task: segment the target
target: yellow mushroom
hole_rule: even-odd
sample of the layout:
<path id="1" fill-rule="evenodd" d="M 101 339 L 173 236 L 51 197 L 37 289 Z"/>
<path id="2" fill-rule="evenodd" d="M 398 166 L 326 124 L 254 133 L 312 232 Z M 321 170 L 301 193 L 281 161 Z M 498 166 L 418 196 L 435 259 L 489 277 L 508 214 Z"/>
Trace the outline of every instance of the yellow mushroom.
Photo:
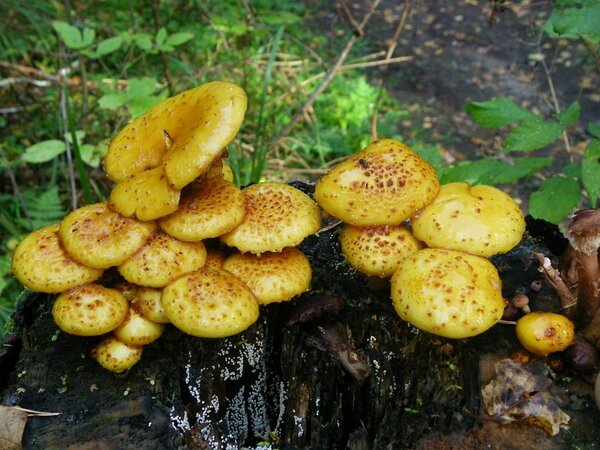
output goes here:
<path id="1" fill-rule="evenodd" d="M 132 346 L 140 346 L 149 344 L 159 338 L 163 333 L 165 326 L 163 323 L 154 322 L 148 319 L 140 313 L 134 308 L 129 308 L 123 323 L 113 330 L 113 335 L 122 342 Z"/>
<path id="2" fill-rule="evenodd" d="M 134 309 L 150 321 L 158 323 L 168 323 L 169 319 L 165 314 L 161 299 L 162 293 L 162 289 L 158 289 L 145 287 L 138 287 L 130 305 Z"/>
<path id="3" fill-rule="evenodd" d="M 223 264 L 227 257 L 227 254 L 224 252 L 219 250 L 209 249 L 207 252 L 207 256 L 205 264 L 203 267 L 209 269 L 221 269 L 223 266 Z"/>
<path id="4" fill-rule="evenodd" d="M 523 214 L 515 201 L 504 192 L 492 186 L 482 185 L 473 186 L 461 182 L 443 185 L 435 200 L 412 219 L 412 229 L 416 237 L 431 247 L 459 250 L 480 256 L 487 257 L 508 251 L 519 243 L 525 230 L 525 223 Z"/>
<path id="5" fill-rule="evenodd" d="M 522 346 L 535 355 L 544 357 L 551 353 L 564 350 L 572 344 L 575 338 L 575 326 L 573 322 L 563 315 L 548 312 L 536 311 L 524 315 L 517 321 L 515 329 L 517 337 Z"/>
<path id="6" fill-rule="evenodd" d="M 262 306 L 270 303 L 287 301 L 309 289 L 312 276 L 312 271 L 308 259 L 301 251 L 293 247 L 288 247 L 277 253 L 271 252 L 263 253 L 259 256 L 251 254 L 234 254 L 228 257 L 223 264 L 223 269 L 233 274 L 244 282 L 256 297 Z"/>
<path id="7" fill-rule="evenodd" d="M 244 196 L 241 190 L 232 183 L 220 177 L 215 176 L 206 178 L 200 182 L 191 184 L 184 192 L 177 211 L 159 220 L 160 228 L 170 235 L 182 241 L 192 242 L 219 236 L 232 230 L 243 221 L 245 214 L 245 207 Z"/>
<path id="8" fill-rule="evenodd" d="M 141 222 L 124 217 L 108 208 L 104 202 L 81 207 L 67 215 L 60 224 L 59 236 L 64 247 L 71 256 L 81 263 L 89 267 L 103 269 L 118 265 L 135 253 L 156 230 L 158 226 L 153 222 Z"/>
<path id="9" fill-rule="evenodd" d="M 206 252 L 203 242 L 188 243 L 180 241 L 160 231 L 152 236 L 141 249 L 127 260 L 118 266 L 118 270 L 127 281 L 141 286 L 158 288 L 166 285 L 183 274 L 196 270 L 204 265 L 206 258 Z"/>
<path id="10" fill-rule="evenodd" d="M 339 237 L 342 252 L 350 264 L 359 271 L 370 276 L 386 277 L 391 276 L 404 259 L 422 248 L 421 244 L 404 225 L 389 225 L 365 227 L 361 227 L 345 224 L 344 228 Z"/>
<path id="11" fill-rule="evenodd" d="M 259 313 L 259 305 L 256 298 L 245 284 L 231 273 L 221 270 L 201 269 L 181 277 L 165 287 L 162 297 L 162 302 L 167 316 L 173 325 L 188 334 L 199 337 L 216 338 L 230 336 L 244 331 L 258 319 Z"/>
<path id="12" fill-rule="evenodd" d="M 57 326 L 66 333 L 82 336 L 96 336 L 108 333 L 122 324 L 126 317 L 129 306 L 127 301 L 119 291 L 96 284 L 90 283 L 69 290 L 59 295 L 52 308 L 52 315 Z"/>
<path id="13" fill-rule="evenodd" d="M 315 199 L 326 212 L 344 222 L 359 226 L 388 225 L 398 225 L 427 205 L 436 197 L 439 189 L 439 183 L 433 168 L 415 152 L 401 142 L 389 139 L 385 139 L 374 142 L 351 158 L 337 165 L 319 180 L 315 187 Z"/>
<path id="14" fill-rule="evenodd" d="M 93 349 L 91 353 L 92 357 L 104 368 L 115 373 L 119 373 L 129 369 L 140 360 L 142 353 L 142 347 L 128 345 L 122 342 L 113 336 L 108 336 Z"/>
<path id="15" fill-rule="evenodd" d="M 249 252 L 259 254 L 269 251 L 274 252 L 300 244 L 304 238 L 318 231 L 321 223 L 321 215 L 318 207 L 312 199 L 301 191 L 287 184 L 279 182 L 265 182 L 252 185 L 242 190 L 245 196 L 246 214 L 242 223 L 230 232 L 220 236 L 222 242 L 243 252 Z"/>
<path id="16" fill-rule="evenodd" d="M 88 267 L 78 262 L 67 253 L 62 246 L 58 235 L 59 225 L 55 224 L 32 232 L 19 243 L 14 251 L 12 261 L 12 272 L 19 282 L 32 291 L 51 293 L 59 293 L 77 286 L 97 280 L 102 275 L 103 270 Z"/>
<path id="17" fill-rule="evenodd" d="M 487 259 L 458 251 L 438 249 L 423 249 L 406 258 L 393 275 L 391 279 L 391 295 L 395 309 L 402 319 L 427 332 L 450 338 L 467 338 L 484 332 L 499 321 L 504 311 L 504 303 L 501 290 L 501 281 L 495 267 Z"/>

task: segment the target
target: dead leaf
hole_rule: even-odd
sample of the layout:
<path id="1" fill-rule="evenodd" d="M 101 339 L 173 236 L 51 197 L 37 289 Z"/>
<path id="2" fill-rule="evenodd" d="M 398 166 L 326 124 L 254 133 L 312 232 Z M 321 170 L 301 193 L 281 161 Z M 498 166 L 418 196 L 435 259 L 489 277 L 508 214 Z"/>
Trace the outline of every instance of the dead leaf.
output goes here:
<path id="1" fill-rule="evenodd" d="M 496 376 L 492 381 L 482 388 L 482 396 L 484 405 L 489 416 L 495 421 L 504 422 L 523 421 L 541 427 L 551 435 L 557 435 L 561 427 L 566 428 L 570 417 L 560 409 L 560 402 L 550 391 L 553 382 L 548 377 L 550 370 L 540 359 L 524 363 L 507 358 L 495 363 Z"/>
<path id="2" fill-rule="evenodd" d="M 0 450 L 21 450 L 22 448 L 21 444 L 23 432 L 27 421 L 28 416 L 27 412 L 18 409 L 13 407 L 0 406 Z"/>

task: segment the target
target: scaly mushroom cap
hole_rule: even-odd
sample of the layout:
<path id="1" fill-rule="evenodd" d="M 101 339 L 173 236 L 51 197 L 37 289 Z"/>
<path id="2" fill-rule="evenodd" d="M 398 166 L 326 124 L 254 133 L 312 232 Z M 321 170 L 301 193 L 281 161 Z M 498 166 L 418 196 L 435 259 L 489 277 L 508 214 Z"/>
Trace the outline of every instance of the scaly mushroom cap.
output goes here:
<path id="1" fill-rule="evenodd" d="M 193 183 L 184 192 L 177 211 L 159 220 L 160 228 L 170 235 L 182 241 L 192 242 L 219 236 L 232 230 L 243 221 L 245 214 L 245 204 L 243 192 L 232 183 L 214 175 L 198 183 Z"/>
<path id="2" fill-rule="evenodd" d="M 123 323 L 113 330 L 113 334 L 121 341 L 131 346 L 140 346 L 149 344 L 159 338 L 163 333 L 165 326 L 163 323 L 159 323 L 153 322 L 145 317 L 133 308 L 129 308 Z"/>
<path id="3" fill-rule="evenodd" d="M 201 269 L 182 277 L 165 287 L 162 298 L 163 307 L 170 321 L 178 328 L 188 334 L 199 337 L 214 338 L 227 337 L 244 331 L 258 319 L 259 313 L 259 306 L 258 301 L 246 285 L 232 274 L 223 270 Z"/>
<path id="4" fill-rule="evenodd" d="M 450 338 L 464 338 L 478 335 L 493 326 L 502 316 L 504 309 L 500 278 L 496 269 L 487 259 L 458 251 L 438 249 L 423 249 L 405 259 L 391 278 L 391 295 L 395 309 L 402 319 L 427 332 Z"/>
<path id="5" fill-rule="evenodd" d="M 498 253 L 507 252 L 519 243 L 525 230 L 525 223 L 523 214 L 515 201 L 505 193 L 495 187 L 483 185 L 472 186 L 461 182 L 443 185 L 436 199 L 411 220 L 414 235 L 430 247 L 460 250 L 479 256 L 488 257 Z"/>
<path id="6" fill-rule="evenodd" d="M 177 209 L 180 197 L 180 191 L 171 187 L 167 181 L 163 167 L 157 167 L 134 175 L 118 183 L 112 190 L 108 203 L 110 208 L 125 217 L 134 217 L 141 221 L 151 221 L 170 214 Z"/>
<path id="7" fill-rule="evenodd" d="M 207 256 L 205 264 L 203 267 L 207 269 L 211 269 L 215 270 L 218 269 L 222 269 L 224 261 L 227 259 L 227 255 L 223 251 L 217 250 L 207 250 Z"/>
<path id="8" fill-rule="evenodd" d="M 142 353 L 142 347 L 136 347 L 125 344 L 113 336 L 108 336 L 91 351 L 92 356 L 101 366 L 110 371 L 117 373 L 122 372 L 130 368 L 140 360 Z"/>
<path id="9" fill-rule="evenodd" d="M 231 83 L 217 81 L 207 83 L 174 96 L 157 105 L 125 126 L 110 143 L 108 151 L 103 162 L 104 169 L 110 179 L 115 182 L 121 182 L 133 175 L 166 164 L 170 182 L 179 189 L 207 170 L 211 163 L 221 155 L 226 145 L 233 139 L 240 127 L 245 114 L 247 104 L 246 93 L 238 86 Z"/>
<path id="10" fill-rule="evenodd" d="M 57 326 L 66 333 L 81 336 L 97 336 L 110 332 L 122 324 L 126 317 L 129 306 L 128 302 L 120 292 L 94 283 L 90 283 L 68 290 L 57 297 L 52 309 L 52 315 Z"/>
<path id="11" fill-rule="evenodd" d="M 79 262 L 89 267 L 103 269 L 119 265 L 141 248 L 147 239 L 156 231 L 157 227 L 154 222 L 142 222 L 124 217 L 108 208 L 104 202 L 81 207 L 67 215 L 60 224 L 59 235 L 62 244 L 68 253 Z"/>
<path id="12" fill-rule="evenodd" d="M 516 334 L 519 341 L 526 349 L 535 355 L 544 357 L 551 353 L 564 350 L 572 344 L 575 338 L 575 324 L 563 315 L 548 312 L 536 311 L 523 315 L 517 322 L 515 328 Z"/>
<path id="13" fill-rule="evenodd" d="M 204 265 L 206 258 L 206 251 L 203 242 L 184 243 L 160 231 L 152 236 L 140 250 L 122 264 L 118 266 L 118 270 L 127 281 L 141 286 L 158 288 L 166 285 L 183 274 L 196 270 Z"/>
<path id="14" fill-rule="evenodd" d="M 304 238 L 318 231 L 321 223 L 321 215 L 318 207 L 312 199 L 301 191 L 287 184 L 279 182 L 265 182 L 252 185 L 242 190 L 245 196 L 246 206 L 246 214 L 242 223 L 232 231 L 221 236 L 220 240 L 229 246 L 235 247 L 242 252 L 248 252 L 259 254 L 269 251 L 277 252 L 286 247 L 291 247 L 300 244 Z"/>
<path id="15" fill-rule="evenodd" d="M 263 253 L 259 256 L 251 254 L 234 254 L 228 257 L 223 265 L 223 269 L 233 274 L 247 285 L 262 306 L 270 303 L 287 301 L 309 289 L 312 276 L 312 271 L 308 259 L 298 248 L 290 247 L 276 253 L 270 252 Z"/>
<path id="16" fill-rule="evenodd" d="M 326 212 L 344 222 L 359 226 L 388 225 L 398 225 L 432 201 L 438 193 L 439 183 L 433 168 L 409 147 L 395 140 L 386 139 L 374 142 L 351 158 L 339 164 L 319 180 L 315 187 L 315 199 Z"/>
<path id="17" fill-rule="evenodd" d="M 147 319 L 153 322 L 160 323 L 169 323 L 169 319 L 165 314 L 161 299 L 162 293 L 162 289 L 158 289 L 145 287 L 139 287 L 136 291 L 135 295 L 131 302 L 130 306 Z"/>
<path id="18" fill-rule="evenodd" d="M 59 293 L 77 286 L 97 280 L 102 275 L 103 270 L 88 267 L 78 262 L 67 253 L 62 246 L 58 235 L 59 225 L 55 224 L 35 231 L 26 236 L 15 248 L 12 259 L 12 272 L 19 282 L 32 291 L 51 293 Z"/>
<path id="19" fill-rule="evenodd" d="M 391 276 L 404 259 L 422 248 L 421 244 L 404 225 L 389 225 L 365 227 L 357 227 L 346 223 L 339 237 L 343 254 L 351 265 L 359 271 L 370 276 L 386 277 Z"/>
<path id="20" fill-rule="evenodd" d="M 586 210 L 580 210 L 575 212 L 569 223 L 567 236 L 573 248 L 579 252 L 589 255 L 597 252 L 600 245 L 600 209 L 588 209 Z"/>

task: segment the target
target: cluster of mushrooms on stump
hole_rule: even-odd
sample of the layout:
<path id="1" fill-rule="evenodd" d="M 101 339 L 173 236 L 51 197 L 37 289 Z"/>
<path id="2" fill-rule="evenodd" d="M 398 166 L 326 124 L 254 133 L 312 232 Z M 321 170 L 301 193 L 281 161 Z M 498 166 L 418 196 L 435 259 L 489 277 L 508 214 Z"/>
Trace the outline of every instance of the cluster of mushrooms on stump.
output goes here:
<path id="1" fill-rule="evenodd" d="M 323 324 L 309 326 L 312 347 L 332 353 L 358 386 L 384 382 L 383 360 L 355 348 L 356 335 L 326 319 L 334 316 L 360 321 L 351 315 L 336 316 L 344 306 L 321 280 L 324 272 L 337 272 L 343 263 L 378 297 L 383 312 L 397 312 L 395 327 L 402 327 L 405 339 L 429 336 L 449 352 L 466 338 L 478 337 L 503 322 L 514 323 L 514 334 L 524 349 L 512 359 L 524 364 L 531 359 L 560 361 L 591 378 L 597 370 L 597 349 L 600 344 L 599 273 L 597 251 L 600 244 L 600 212 L 591 209 L 575 213 L 567 231 L 570 243 L 558 268 L 545 248 L 532 253 L 541 273 L 561 303 L 548 308 L 517 292 L 509 300 L 495 260 L 516 251 L 527 240 L 526 221 L 516 201 L 496 187 L 463 183 L 440 184 L 432 167 L 409 147 L 393 139 L 380 139 L 341 163 L 304 191 L 292 183 L 260 182 L 241 189 L 236 186 L 226 160 L 226 148 L 241 127 L 247 106 L 244 90 L 229 82 L 210 82 L 170 98 L 128 124 L 111 142 L 102 167 L 115 185 L 107 202 L 80 207 L 65 217 L 62 222 L 30 233 L 14 250 L 13 274 L 28 290 L 52 295 L 51 315 L 60 332 L 93 340 L 90 356 L 120 381 L 133 374 L 144 353 L 160 346 L 161 335 L 170 343 L 177 332 L 198 339 L 202 348 L 234 349 L 254 375 L 265 378 L 273 369 L 261 365 L 285 355 L 285 331 L 273 330 L 273 320 L 282 327 L 300 327 L 325 317 Z M 272 406 L 280 392 L 262 385 L 262 396 L 271 398 L 265 411 L 291 414 L 292 419 L 264 420 L 262 426 L 249 425 L 230 442 L 207 425 L 185 444 L 192 448 L 201 440 L 213 448 L 234 448 L 252 431 L 305 434 L 307 412 L 318 407 L 319 398 L 307 399 L 304 408 Z M 262 362 L 240 354 L 246 337 L 283 345 L 281 350 L 263 350 Z M 171 415 L 170 428 L 209 422 L 201 411 L 187 411 L 183 416 Z M 541 416 L 541 427 L 553 436 L 567 427 L 568 418 L 551 419 Z M 392 438 L 372 423 L 365 438 L 376 449 Z M 319 254 L 317 240 L 330 240 L 343 262 Z M 187 346 L 185 385 L 193 385 L 191 362 L 202 364 Z M 339 445 L 341 441 L 318 441 L 297 441 L 307 447 Z M 381 321 L 370 300 L 359 306 Z M 286 362 L 275 374 L 282 389 Z M 287 320 L 279 316 L 283 302 L 289 302 Z M 246 415 L 270 416 L 246 406 Z M 355 437 L 353 430 L 345 430 L 345 446 Z M 402 406 L 389 403 L 381 410 L 387 413 Z M 227 395 L 230 414 L 236 414 L 233 400 Z"/>

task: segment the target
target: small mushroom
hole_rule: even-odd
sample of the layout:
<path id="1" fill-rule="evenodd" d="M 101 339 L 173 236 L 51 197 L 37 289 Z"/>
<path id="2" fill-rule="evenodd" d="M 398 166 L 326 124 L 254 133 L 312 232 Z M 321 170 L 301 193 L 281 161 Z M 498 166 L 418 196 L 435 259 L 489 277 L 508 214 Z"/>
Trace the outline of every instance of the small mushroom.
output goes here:
<path id="1" fill-rule="evenodd" d="M 88 267 L 78 262 L 69 255 L 62 246 L 58 235 L 59 225 L 55 224 L 36 230 L 24 238 L 15 248 L 12 259 L 12 272 L 19 282 L 32 291 L 50 293 L 58 293 L 96 280 L 101 277 L 103 270 Z"/>
<path id="2" fill-rule="evenodd" d="M 287 184 L 279 182 L 265 182 L 252 185 L 242 190 L 245 196 L 246 214 L 242 223 L 230 232 L 220 236 L 222 242 L 243 252 L 259 254 L 269 251 L 277 252 L 286 247 L 292 247 L 301 243 L 304 238 L 318 231 L 321 223 L 321 214 L 317 205 L 310 197 L 299 190 Z"/>
<path id="3" fill-rule="evenodd" d="M 404 225 L 390 225 L 361 227 L 345 224 L 344 228 L 339 237 L 342 252 L 349 263 L 360 272 L 372 276 L 377 276 L 383 278 L 391 276 L 398 266 L 409 256 L 422 248 L 421 244 Z"/>
<path id="4" fill-rule="evenodd" d="M 104 287 L 95 283 L 91 283 L 68 290 L 57 297 L 53 305 L 52 314 L 56 325 L 63 331 L 70 334 L 81 336 L 96 336 L 108 333 L 122 324 L 126 317 L 129 306 L 128 302 L 120 292 L 114 289 Z"/>
<path id="5" fill-rule="evenodd" d="M 129 369 L 140 360 L 142 353 L 142 347 L 131 346 L 122 342 L 113 336 L 108 336 L 95 347 L 92 349 L 91 356 L 103 367 L 111 372 L 119 373 Z"/>
<path id="6" fill-rule="evenodd" d="M 409 256 L 394 273 L 391 279 L 391 295 L 395 309 L 402 319 L 423 330 L 438 335 L 450 338 L 464 338 L 474 336 L 484 332 L 498 322 L 502 316 L 504 308 L 500 279 L 496 268 L 487 259 L 455 250 L 433 249 L 423 249 Z"/>
<path id="7" fill-rule="evenodd" d="M 66 216 L 60 224 L 59 235 L 62 245 L 72 257 L 81 263 L 89 267 L 103 269 L 119 265 L 141 248 L 147 240 L 157 229 L 156 222 L 140 222 L 136 220 L 124 217 L 108 208 L 104 202 L 80 207 Z"/>
<path id="8" fill-rule="evenodd" d="M 160 231 L 152 236 L 140 250 L 118 267 L 118 271 L 127 281 L 141 286 L 158 288 L 163 287 L 180 276 L 200 268 L 205 264 L 206 256 L 206 250 L 202 242 L 182 242 Z"/>
<path id="9" fill-rule="evenodd" d="M 374 142 L 351 158 L 337 165 L 317 182 L 314 195 L 317 202 L 327 213 L 347 223 L 359 226 L 388 225 L 398 225 L 434 200 L 439 190 L 439 183 L 434 170 L 429 164 L 410 148 L 399 141 L 385 139 Z"/>
<path id="10" fill-rule="evenodd" d="M 184 191 L 177 210 L 173 213 L 159 220 L 159 224 L 162 230 L 172 236 L 182 241 L 191 242 L 217 237 L 232 230 L 243 221 L 245 214 L 245 206 L 244 195 L 240 189 L 232 183 L 220 177 L 214 176 L 205 179 L 197 183 L 193 183 Z"/>
<path id="11" fill-rule="evenodd" d="M 223 264 L 223 269 L 233 274 L 240 279 L 244 281 L 258 300 L 261 305 L 290 300 L 294 297 L 308 290 L 311 282 L 312 272 L 309 261 L 301 251 L 293 247 L 289 247 L 279 252 L 265 252 L 259 256 L 251 254 L 234 254 L 228 257 Z"/>
<path id="12" fill-rule="evenodd" d="M 462 251 L 484 257 L 506 252 L 510 250 L 519 243 L 525 230 L 525 223 L 523 214 L 515 201 L 503 191 L 491 186 L 482 185 L 472 186 L 467 183 L 451 183 L 442 186 L 435 200 L 412 218 L 411 223 L 414 235 L 430 247 Z"/>
<path id="13" fill-rule="evenodd" d="M 539 311 L 535 311 L 521 317 L 517 322 L 515 329 L 517 337 L 522 346 L 534 355 L 544 357 L 551 353 L 562 351 L 571 345 L 575 337 L 574 324 L 566 317 L 562 315 L 548 312 Z"/>
<path id="14" fill-rule="evenodd" d="M 162 293 L 162 289 L 158 289 L 146 287 L 138 287 L 129 305 L 147 319 L 153 322 L 160 323 L 169 323 L 169 320 L 164 311 L 161 299 Z"/>
<path id="15" fill-rule="evenodd" d="M 162 298 L 162 303 L 166 314 L 173 325 L 188 334 L 199 337 L 212 338 L 226 337 L 237 334 L 245 330 L 257 320 L 259 315 L 259 302 L 246 285 L 231 273 L 221 270 L 201 269 L 179 278 L 164 288 Z"/>
<path id="16" fill-rule="evenodd" d="M 157 323 L 148 319 L 140 313 L 134 308 L 129 308 L 126 316 L 123 322 L 118 327 L 113 330 L 113 335 L 122 342 L 132 346 L 141 346 L 149 344 L 159 338 L 163 333 L 165 326 L 163 323 Z"/>

